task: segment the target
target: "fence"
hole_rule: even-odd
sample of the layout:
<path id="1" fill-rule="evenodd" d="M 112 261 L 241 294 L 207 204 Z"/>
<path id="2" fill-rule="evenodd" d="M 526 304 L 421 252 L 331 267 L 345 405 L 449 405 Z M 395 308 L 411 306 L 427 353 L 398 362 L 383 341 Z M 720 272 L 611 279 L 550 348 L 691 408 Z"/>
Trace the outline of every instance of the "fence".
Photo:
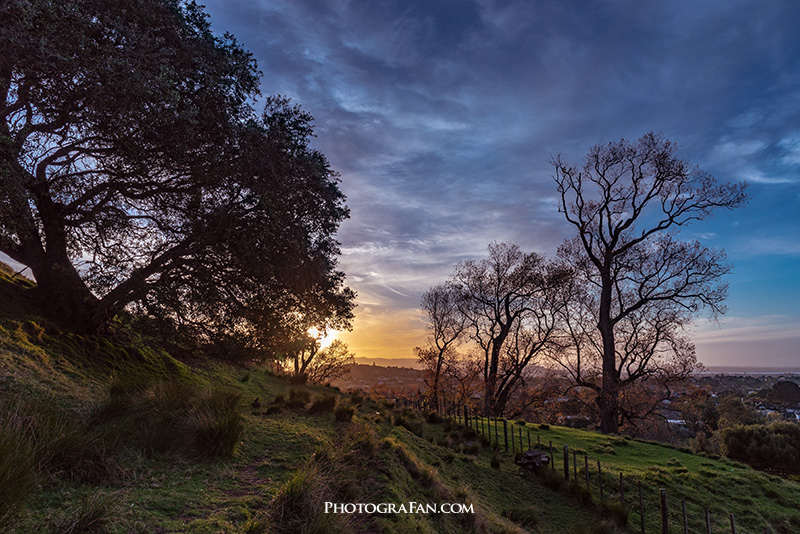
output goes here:
<path id="1" fill-rule="evenodd" d="M 613 502 L 638 521 L 630 521 L 634 529 L 638 526 L 641 534 L 646 534 L 646 518 L 656 516 L 660 528 L 656 531 L 650 529 L 650 533 L 669 534 L 679 532 L 670 527 L 676 526 L 684 534 L 690 534 L 690 521 L 694 527 L 691 531 L 706 534 L 718 534 L 723 531 L 733 534 L 748 534 L 737 529 L 735 515 L 695 505 L 683 499 L 675 501 L 664 488 L 657 488 L 657 498 L 646 498 L 652 488 L 644 489 L 641 481 L 635 481 L 636 493 L 630 499 L 631 480 L 627 480 L 621 471 L 618 476 L 604 473 L 600 460 L 591 461 L 592 468 L 596 464 L 596 471 L 590 468 L 590 457 L 585 451 L 579 453 L 564 444 L 559 455 L 551 440 L 547 445 L 542 445 L 540 435 L 536 433 L 536 449 L 547 452 L 550 470 L 556 471 L 556 460 L 560 460 L 564 480 L 583 485 L 590 494 L 596 491 L 602 507 Z M 441 414 L 455 422 L 472 428 L 496 447 L 502 448 L 516 459 L 517 455 L 522 453 L 526 444 L 528 450 L 534 448 L 531 429 L 526 427 L 524 436 L 522 426 L 510 424 L 507 419 L 482 417 L 464 405 L 449 405 L 440 410 Z M 424 399 L 412 399 L 398 398 L 398 402 L 403 406 L 421 410 L 434 410 Z M 770 527 L 763 527 L 763 534 L 772 534 Z M 579 454 L 583 456 L 583 467 L 579 467 Z M 572 451 L 572 468 L 570 471 L 570 451 Z M 626 500 L 626 487 L 630 496 Z M 518 429 L 515 436 L 514 425 Z"/>

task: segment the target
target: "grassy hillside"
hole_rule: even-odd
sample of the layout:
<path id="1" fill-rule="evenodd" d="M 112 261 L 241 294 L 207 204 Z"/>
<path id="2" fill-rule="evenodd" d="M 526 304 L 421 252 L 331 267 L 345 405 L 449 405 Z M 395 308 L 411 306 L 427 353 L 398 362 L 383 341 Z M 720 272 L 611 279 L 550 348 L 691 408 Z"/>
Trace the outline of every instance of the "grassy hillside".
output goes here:
<path id="1" fill-rule="evenodd" d="M 553 443 L 557 469 L 521 477 L 511 455 L 471 429 L 434 415 L 415 412 L 320 386 L 293 386 L 265 371 L 199 361 L 182 362 L 123 328 L 107 338 L 78 336 L 60 329 L 44 307 L 30 296 L 30 284 L 13 282 L 0 272 L 0 461 L 0 511 L 7 532 L 215 533 L 310 532 L 526 532 L 564 534 L 639 531 L 637 484 L 641 482 L 647 505 L 646 532 L 659 532 L 658 488 L 667 489 L 674 533 L 679 531 L 681 498 L 686 498 L 692 532 L 701 531 L 703 509 L 710 507 L 716 533 L 730 532 L 727 513 L 734 512 L 739 532 L 791 533 L 800 530 L 800 485 L 721 459 L 708 458 L 656 444 L 562 428 L 514 424 L 516 439 Z M 411 514 L 339 515 L 323 513 L 325 501 L 363 503 L 472 503 L 475 514 Z M 579 455 L 577 481 L 564 482 L 561 453 L 564 443 Z M 626 509 L 619 507 L 618 480 L 621 471 L 626 479 Z M 597 483 L 596 460 L 603 462 L 604 498 L 601 503 Z M 585 483 L 583 455 L 590 457 L 590 490 Z"/>

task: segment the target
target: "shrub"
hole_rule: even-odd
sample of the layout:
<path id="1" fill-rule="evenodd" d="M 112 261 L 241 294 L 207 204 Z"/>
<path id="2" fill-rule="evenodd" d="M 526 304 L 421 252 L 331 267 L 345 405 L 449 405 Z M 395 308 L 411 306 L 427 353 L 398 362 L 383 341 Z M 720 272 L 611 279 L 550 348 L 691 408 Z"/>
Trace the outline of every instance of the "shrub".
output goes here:
<path id="1" fill-rule="evenodd" d="M 142 387 L 112 389 L 110 400 L 91 418 L 95 426 L 102 423 L 105 434 L 114 437 L 128 446 L 140 450 L 149 455 L 180 450 L 191 451 L 204 456 L 231 455 L 245 427 L 238 406 L 241 396 L 237 393 L 219 389 L 207 390 L 177 382 L 159 382 Z"/>
<path id="2" fill-rule="evenodd" d="M 268 517 L 257 517 L 248 519 L 242 528 L 242 534 L 265 534 L 269 531 L 270 523 Z"/>
<path id="3" fill-rule="evenodd" d="M 501 464 L 501 455 L 499 449 L 495 448 L 497 449 L 494 449 L 493 454 L 491 460 L 491 467 L 497 469 L 499 469 Z"/>
<path id="4" fill-rule="evenodd" d="M 477 455 L 481 448 L 481 444 L 478 440 L 474 441 L 468 442 L 464 448 L 464 453 L 470 455 Z"/>
<path id="5" fill-rule="evenodd" d="M 337 404 L 334 411 L 335 419 L 338 422 L 347 422 L 351 421 L 353 416 L 355 412 L 355 407 L 348 403 Z"/>
<path id="6" fill-rule="evenodd" d="M 336 402 L 336 397 L 332 395 L 328 396 L 315 399 L 307 411 L 311 414 L 329 412 L 333 412 Z"/>
<path id="7" fill-rule="evenodd" d="M 432 411 L 428 413 L 427 414 L 426 418 L 428 422 L 434 424 L 438 424 L 445 420 L 436 412 Z"/>
<path id="8" fill-rule="evenodd" d="M 67 534 L 98 533 L 107 532 L 109 526 L 116 522 L 113 512 L 116 497 L 108 494 L 97 493 L 86 497 L 76 506 L 67 511 L 67 517 L 58 528 L 58 533 Z"/>
<path id="9" fill-rule="evenodd" d="M 557 470 L 555 470 L 547 466 L 543 466 L 534 469 L 535 474 L 540 478 L 545 486 L 556 491 L 561 490 L 567 483 L 562 474 Z"/>
<path id="10" fill-rule="evenodd" d="M 539 429 L 542 430 L 549 430 L 550 428 L 551 427 L 547 424 L 539 424 Z"/>
<path id="11" fill-rule="evenodd" d="M 289 408 L 301 408 L 308 404 L 310 400 L 310 394 L 307 390 L 296 388 L 291 388 L 289 394 L 289 398 L 286 402 L 286 406 Z"/>
<path id="12" fill-rule="evenodd" d="M 308 380 L 308 376 L 305 374 L 300 374 L 298 375 L 291 375 L 288 379 L 288 383 L 292 385 L 305 385 Z"/>
<path id="13" fill-rule="evenodd" d="M 424 422 L 418 419 L 414 413 L 408 414 L 401 413 L 399 414 L 395 414 L 393 418 L 393 424 L 396 426 L 400 426 L 405 428 L 416 435 L 421 435 L 424 427 Z"/>
<path id="14" fill-rule="evenodd" d="M 615 502 L 608 502 L 608 501 L 601 504 L 601 511 L 602 515 L 618 527 L 623 528 L 627 525 L 629 512 L 627 508 L 619 503 Z"/>
<path id="15" fill-rule="evenodd" d="M 800 425 L 780 422 L 768 426 L 762 425 L 738 425 L 720 430 L 720 440 L 728 458 L 746 463 L 758 469 L 769 469 L 785 473 L 800 473 Z"/>
<path id="16" fill-rule="evenodd" d="M 24 433 L 32 448 L 35 468 L 52 476 L 59 476 L 85 482 L 102 484 L 114 482 L 123 472 L 114 458 L 117 447 L 117 436 L 108 436 L 98 432 L 93 432 L 83 426 L 75 415 L 44 399 L 25 400 L 17 399 L 5 416 L 14 418 L 16 428 Z"/>
<path id="17" fill-rule="evenodd" d="M 243 420 L 238 410 L 239 394 L 220 390 L 215 390 L 200 396 L 195 407 L 189 411 L 184 423 L 186 431 L 193 436 L 193 443 L 195 451 L 205 456 L 228 456 L 232 455 L 244 429 Z"/>

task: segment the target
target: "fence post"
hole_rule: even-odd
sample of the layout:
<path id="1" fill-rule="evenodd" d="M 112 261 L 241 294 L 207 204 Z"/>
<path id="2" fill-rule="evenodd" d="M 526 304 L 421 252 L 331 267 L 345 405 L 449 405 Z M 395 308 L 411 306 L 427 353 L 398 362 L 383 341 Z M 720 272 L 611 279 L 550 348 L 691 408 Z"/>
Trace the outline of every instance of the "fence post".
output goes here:
<path id="1" fill-rule="evenodd" d="M 641 534 L 645 534 L 645 521 L 644 517 L 645 513 L 645 508 L 643 495 L 641 482 L 638 482 L 638 487 L 640 503 L 640 516 Z"/>
<path id="2" fill-rule="evenodd" d="M 504 433 L 504 437 L 505 451 L 507 454 L 508 450 L 508 439 L 507 424 L 507 420 L 503 418 Z"/>
<path id="3" fill-rule="evenodd" d="M 668 521 L 668 511 L 666 489 L 660 487 L 660 504 L 661 518 L 662 534 L 669 534 Z"/>
<path id="4" fill-rule="evenodd" d="M 577 465 L 576 452 L 577 451 L 573 450 L 573 479 L 577 484 Z"/>
<path id="5" fill-rule="evenodd" d="M 565 480 L 569 481 L 569 460 L 568 458 L 569 454 L 568 449 L 568 445 L 564 445 L 563 448 L 564 459 L 563 462 L 564 474 Z"/>
<path id="6" fill-rule="evenodd" d="M 733 513 L 730 513 L 730 517 L 731 529 L 732 534 L 737 534 L 736 531 L 736 529 L 734 515 Z"/>
<path id="7" fill-rule="evenodd" d="M 708 508 L 706 508 L 705 511 L 705 516 L 706 524 L 707 534 L 712 534 L 711 525 L 710 513 Z"/>
<path id="8" fill-rule="evenodd" d="M 467 426 L 468 424 L 468 409 L 466 405 L 463 406 L 464 418 L 464 425 Z"/>
<path id="9" fill-rule="evenodd" d="M 528 447 L 529 450 L 531 450 L 531 442 L 530 429 L 527 429 Z"/>
<path id="10" fill-rule="evenodd" d="M 599 489 L 601 501 L 602 503 L 604 499 L 602 475 L 601 465 L 599 459 L 597 462 L 598 471 Z"/>
<path id="11" fill-rule="evenodd" d="M 518 428 L 518 432 L 520 448 L 520 452 L 523 452 L 523 443 L 521 429 L 522 428 Z"/>
<path id="12" fill-rule="evenodd" d="M 588 459 L 588 455 L 584 454 L 585 464 L 585 475 L 587 487 L 587 491 L 590 491 L 590 481 L 589 476 Z"/>
<path id="13" fill-rule="evenodd" d="M 499 441 L 498 424 L 498 420 L 495 416 L 495 445 L 499 447 Z"/>
<path id="14" fill-rule="evenodd" d="M 549 453 L 551 468 L 553 471 L 555 468 L 554 461 L 554 457 L 552 443 L 552 439 L 549 443 Z"/>
<path id="15" fill-rule="evenodd" d="M 688 519 L 685 499 L 682 499 L 683 524 L 684 534 L 689 534 L 688 523 Z"/>
<path id="16" fill-rule="evenodd" d="M 624 485 L 623 478 L 623 474 L 624 473 L 620 472 L 619 480 L 620 496 L 620 504 L 623 508 L 625 506 Z"/>

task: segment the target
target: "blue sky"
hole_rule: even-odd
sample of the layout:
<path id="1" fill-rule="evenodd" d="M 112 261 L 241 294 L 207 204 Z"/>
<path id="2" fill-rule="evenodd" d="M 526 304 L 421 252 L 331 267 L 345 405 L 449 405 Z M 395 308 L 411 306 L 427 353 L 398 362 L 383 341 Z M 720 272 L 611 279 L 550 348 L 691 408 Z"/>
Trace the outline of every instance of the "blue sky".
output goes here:
<path id="1" fill-rule="evenodd" d="M 455 261 L 483 256 L 490 241 L 511 241 L 526 249 L 551 254 L 571 230 L 556 209 L 550 157 L 558 153 L 578 163 L 590 146 L 655 130 L 681 145 L 680 155 L 723 181 L 748 180 L 752 199 L 748 206 L 686 229 L 684 235 L 726 250 L 733 265 L 727 313 L 716 325 L 701 319 L 693 336 L 700 360 L 709 365 L 800 365 L 800 34 L 800 3 L 791 0 L 763 2 L 726 0 L 701 2 L 425 0 L 418 1 L 218 0 L 205 2 L 215 30 L 232 32 L 255 56 L 263 73 L 262 93 L 288 95 L 316 117 L 317 145 L 340 174 L 353 216 L 341 227 L 342 267 L 359 295 L 355 331 L 342 336 L 359 357 L 408 357 L 425 336 L 418 306 L 422 292 L 448 276 Z"/>

